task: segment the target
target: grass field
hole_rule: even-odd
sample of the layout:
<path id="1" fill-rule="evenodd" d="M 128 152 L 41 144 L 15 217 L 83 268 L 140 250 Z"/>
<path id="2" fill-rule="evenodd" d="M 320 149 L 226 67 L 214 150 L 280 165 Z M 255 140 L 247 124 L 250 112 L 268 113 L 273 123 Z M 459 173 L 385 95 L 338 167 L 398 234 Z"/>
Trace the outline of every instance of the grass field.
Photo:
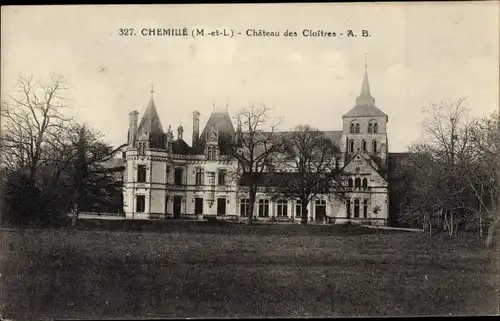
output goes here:
<path id="1" fill-rule="evenodd" d="M 430 237 L 422 233 L 377 231 L 351 227 L 325 226 L 276 225 L 263 226 L 191 224 L 167 224 L 160 232 L 84 230 L 0 230 L 1 283 L 0 296 L 4 316 L 18 320 L 56 317 L 73 318 L 203 317 L 308 317 L 425 315 L 489 315 L 498 313 L 498 257 L 496 251 L 486 251 L 477 241 L 449 240 L 443 237 Z"/>

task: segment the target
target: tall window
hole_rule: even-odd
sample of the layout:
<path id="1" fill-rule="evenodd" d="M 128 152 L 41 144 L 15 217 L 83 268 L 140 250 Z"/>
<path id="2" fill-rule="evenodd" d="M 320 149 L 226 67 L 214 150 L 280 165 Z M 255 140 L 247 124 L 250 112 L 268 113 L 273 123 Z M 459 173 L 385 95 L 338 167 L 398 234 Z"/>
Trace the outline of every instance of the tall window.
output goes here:
<path id="1" fill-rule="evenodd" d="M 351 203 L 350 199 L 347 199 L 346 202 L 346 214 L 347 218 L 350 218 L 351 216 Z"/>
<path id="2" fill-rule="evenodd" d="M 197 168 L 196 171 L 196 180 L 195 184 L 198 185 L 203 185 L 204 183 L 204 173 L 203 168 Z"/>
<path id="3" fill-rule="evenodd" d="M 207 148 L 207 159 L 210 160 L 216 160 L 217 153 L 216 152 L 216 147 L 214 146 L 210 146 L 208 147 Z"/>
<path id="4" fill-rule="evenodd" d="M 354 216 L 355 218 L 359 217 L 360 203 L 359 199 L 355 199 L 354 204 Z"/>
<path id="5" fill-rule="evenodd" d="M 351 188 L 353 187 L 353 179 L 351 178 L 349 178 L 348 183 L 348 187 Z"/>
<path id="6" fill-rule="evenodd" d="M 240 216 L 248 216 L 250 209 L 250 201 L 247 197 L 246 199 L 241 199 L 240 202 Z"/>
<path id="7" fill-rule="evenodd" d="M 225 169 L 219 169 L 218 174 L 218 185 L 226 185 L 226 178 L 227 170 Z"/>
<path id="8" fill-rule="evenodd" d="M 367 145 L 365 140 L 363 140 L 362 143 L 362 149 L 365 153 L 367 150 Z"/>
<path id="9" fill-rule="evenodd" d="M 269 215 L 269 200 L 267 199 L 260 199 L 258 203 L 258 216 L 261 217 L 268 217 Z"/>
<path id="10" fill-rule="evenodd" d="M 181 168 L 175 168 L 174 177 L 174 184 L 177 185 L 182 185 L 183 183 L 183 169 Z"/>
<path id="11" fill-rule="evenodd" d="M 226 215 L 226 198 L 217 198 L 217 215 Z"/>
<path id="12" fill-rule="evenodd" d="M 203 212 L 203 198 L 197 198 L 199 197 L 195 198 L 195 213 L 193 214 L 202 214 Z"/>
<path id="13" fill-rule="evenodd" d="M 358 123 L 356 123 L 355 128 L 355 133 L 360 133 L 360 124 Z"/>
<path id="14" fill-rule="evenodd" d="M 301 216 L 302 212 L 302 204 L 301 200 L 297 200 L 296 202 L 295 209 L 295 216 Z"/>
<path id="15" fill-rule="evenodd" d="M 137 195 L 136 198 L 136 212 L 141 213 L 145 212 L 145 195 Z"/>
<path id="16" fill-rule="evenodd" d="M 367 178 L 363 178 L 363 189 L 366 190 L 368 189 L 368 182 Z"/>
<path id="17" fill-rule="evenodd" d="M 281 216 L 285 217 L 288 216 L 287 205 L 287 200 L 281 199 L 277 201 L 277 216 Z"/>
<path id="18" fill-rule="evenodd" d="M 366 218 L 367 218 L 368 214 L 368 200 L 365 199 L 363 202 L 363 217 Z"/>
<path id="19" fill-rule="evenodd" d="M 349 143 L 349 152 L 352 152 L 350 153 L 354 152 L 354 140 L 350 140 Z"/>
<path id="20" fill-rule="evenodd" d="M 355 188 L 360 188 L 361 186 L 361 180 L 359 177 L 355 179 Z"/>
<path id="21" fill-rule="evenodd" d="M 142 183 L 146 182 L 146 165 L 138 165 L 137 170 L 137 181 L 138 183 Z"/>
<path id="22" fill-rule="evenodd" d="M 373 133 L 378 133 L 378 123 L 374 123 L 373 126 Z"/>
<path id="23" fill-rule="evenodd" d="M 351 123 L 350 126 L 350 133 L 355 133 L 355 123 Z"/>
<path id="24" fill-rule="evenodd" d="M 373 133 L 373 123 L 369 123 L 368 126 L 368 133 Z"/>

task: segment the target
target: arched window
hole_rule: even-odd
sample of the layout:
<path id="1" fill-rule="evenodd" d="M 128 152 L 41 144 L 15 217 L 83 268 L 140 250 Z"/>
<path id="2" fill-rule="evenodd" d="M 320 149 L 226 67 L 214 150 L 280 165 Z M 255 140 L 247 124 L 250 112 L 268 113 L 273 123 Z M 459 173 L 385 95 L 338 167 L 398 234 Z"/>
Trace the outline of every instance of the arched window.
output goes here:
<path id="1" fill-rule="evenodd" d="M 367 145 L 365 140 L 363 140 L 362 143 L 362 149 L 365 153 L 367 150 Z"/>
<path id="2" fill-rule="evenodd" d="M 349 152 L 352 152 L 350 153 L 354 152 L 354 140 L 350 140 L 349 143 Z"/>
<path id="3" fill-rule="evenodd" d="M 378 125 L 379 124 L 375 123 L 373 125 L 373 133 L 378 133 Z"/>
<path id="4" fill-rule="evenodd" d="M 350 133 L 354 133 L 355 131 L 355 123 L 351 123 L 350 126 Z"/>
<path id="5" fill-rule="evenodd" d="M 372 152 L 375 152 L 373 153 L 377 152 L 377 141 L 375 140 L 373 140 L 372 145 Z"/>
<path id="6" fill-rule="evenodd" d="M 353 179 L 351 178 L 349 178 L 348 183 L 348 187 L 351 188 L 353 187 Z"/>
<path id="7" fill-rule="evenodd" d="M 355 128 L 355 133 L 360 133 L 360 124 L 358 123 L 356 123 Z"/>
<path id="8" fill-rule="evenodd" d="M 363 188 L 364 190 L 368 189 L 368 182 L 367 178 L 363 178 Z"/>
<path id="9" fill-rule="evenodd" d="M 359 177 L 355 179 L 355 188 L 360 188 L 361 186 L 361 180 Z"/>
<path id="10" fill-rule="evenodd" d="M 373 131 L 373 124 L 371 123 L 369 123 L 368 128 L 368 133 L 372 133 Z"/>

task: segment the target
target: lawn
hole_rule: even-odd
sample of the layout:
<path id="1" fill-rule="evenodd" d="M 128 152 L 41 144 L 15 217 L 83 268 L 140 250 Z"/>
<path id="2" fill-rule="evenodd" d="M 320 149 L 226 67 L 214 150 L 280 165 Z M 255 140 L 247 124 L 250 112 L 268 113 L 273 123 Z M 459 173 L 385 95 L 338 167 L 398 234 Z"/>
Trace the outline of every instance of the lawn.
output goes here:
<path id="1" fill-rule="evenodd" d="M 476 240 L 453 240 L 412 232 L 381 232 L 377 235 L 375 230 L 334 226 L 264 225 L 250 227 L 241 224 L 171 223 L 156 231 L 137 231 L 99 230 L 89 227 L 76 230 L 0 230 L 0 299 L 4 315 L 17 320 L 53 318 L 226 317 L 307 317 L 429 315 L 490 315 L 498 313 L 498 257 L 496 251 L 486 251 Z"/>

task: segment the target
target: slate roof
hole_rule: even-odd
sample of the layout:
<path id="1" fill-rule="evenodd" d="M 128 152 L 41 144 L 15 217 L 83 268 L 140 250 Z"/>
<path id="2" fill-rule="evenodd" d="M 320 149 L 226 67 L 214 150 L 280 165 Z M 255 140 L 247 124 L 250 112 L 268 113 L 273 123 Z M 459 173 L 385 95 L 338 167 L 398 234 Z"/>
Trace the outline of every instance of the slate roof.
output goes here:
<path id="1" fill-rule="evenodd" d="M 115 157 L 114 158 L 110 158 L 110 159 L 101 163 L 101 167 L 102 166 L 105 168 L 113 168 L 125 166 L 125 161 L 123 158 L 119 158 Z"/>
<path id="2" fill-rule="evenodd" d="M 247 172 L 242 174 L 239 183 L 240 186 L 249 186 L 253 182 L 258 186 L 265 187 L 269 187 L 276 186 L 276 182 L 280 182 L 280 184 L 286 184 L 286 182 L 291 184 L 295 182 L 299 174 L 295 172 L 272 172 L 252 173 Z"/>
<path id="3" fill-rule="evenodd" d="M 356 105 L 343 116 L 344 117 L 356 117 L 375 116 L 383 116 L 387 117 L 387 115 L 374 105 Z"/>
<path id="4" fill-rule="evenodd" d="M 176 139 L 178 140 L 173 141 L 172 146 L 172 150 L 173 154 L 177 154 L 184 155 L 192 154 L 192 149 L 185 141 L 181 139 Z"/>
<path id="5" fill-rule="evenodd" d="M 342 131 L 341 130 L 333 131 L 324 131 L 318 130 L 323 133 L 324 133 L 326 137 L 330 138 L 337 146 L 340 146 L 341 139 L 342 135 Z M 278 131 L 274 133 L 278 136 L 287 137 L 288 135 L 291 136 L 298 132 L 296 131 Z M 271 132 L 262 132 L 262 134 L 268 134 Z M 245 134 L 244 132 L 243 135 Z"/>
<path id="6" fill-rule="evenodd" d="M 162 136 L 164 133 L 160 119 L 153 99 L 151 99 L 143 115 L 138 128 L 138 133 L 148 132 L 151 136 Z"/>
<path id="7" fill-rule="evenodd" d="M 213 127 L 217 129 L 220 135 L 234 135 L 235 131 L 229 114 L 227 111 L 216 111 L 211 114 L 200 136 L 200 138 L 204 140 L 206 139 L 207 131 Z"/>
<path id="8" fill-rule="evenodd" d="M 340 130 L 336 130 L 338 131 L 323 131 L 325 135 L 331 139 L 337 146 L 340 146 L 342 134 L 342 131 Z"/>

